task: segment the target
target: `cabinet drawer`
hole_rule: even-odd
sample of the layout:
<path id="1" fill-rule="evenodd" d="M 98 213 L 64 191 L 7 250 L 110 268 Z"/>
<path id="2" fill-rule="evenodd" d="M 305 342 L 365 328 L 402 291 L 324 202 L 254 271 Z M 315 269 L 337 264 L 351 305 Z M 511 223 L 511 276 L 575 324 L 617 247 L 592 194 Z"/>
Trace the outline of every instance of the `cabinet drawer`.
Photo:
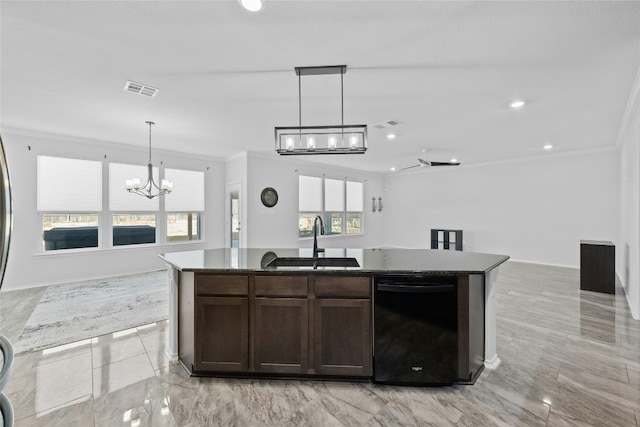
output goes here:
<path id="1" fill-rule="evenodd" d="M 298 297 L 306 297 L 308 294 L 307 276 L 255 276 L 255 295 L 260 296 Z"/>
<path id="2" fill-rule="evenodd" d="M 341 277 L 315 277 L 315 293 L 317 297 L 335 297 L 358 298 L 370 298 L 371 290 L 371 279 L 368 277 L 352 277 L 345 276 Z"/>
<path id="3" fill-rule="evenodd" d="M 196 295 L 248 295 L 248 276 L 218 275 L 196 275 L 195 279 L 196 289 Z"/>

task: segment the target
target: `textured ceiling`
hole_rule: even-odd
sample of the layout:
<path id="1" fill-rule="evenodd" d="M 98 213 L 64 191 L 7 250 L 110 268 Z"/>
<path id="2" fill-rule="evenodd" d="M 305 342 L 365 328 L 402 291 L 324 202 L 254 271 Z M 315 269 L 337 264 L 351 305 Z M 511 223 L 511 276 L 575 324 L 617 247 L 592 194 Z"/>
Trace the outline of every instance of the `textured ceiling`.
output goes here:
<path id="1" fill-rule="evenodd" d="M 273 127 L 298 125 L 298 81 L 293 69 L 298 66 L 347 64 L 348 70 L 344 78 L 345 124 L 369 124 L 369 151 L 363 156 L 314 156 L 312 160 L 376 172 L 412 165 L 423 149 L 430 149 L 430 160 L 446 161 L 453 157 L 466 164 L 543 155 L 542 145 L 552 143 L 556 152 L 614 147 L 627 101 L 640 63 L 640 1 L 537 1 L 447 2 L 425 1 L 269 1 L 261 13 L 246 12 L 235 0 L 205 1 L 39 1 L 0 1 L 0 124 L 3 129 L 22 129 L 143 146 L 148 143 L 146 120 L 155 120 L 153 147 L 225 158 L 243 150 L 274 154 Z M 340 93 L 338 76 L 315 76 L 302 79 L 302 125 L 338 124 L 340 120 Z M 127 79 L 160 88 L 157 98 L 150 99 L 123 92 Z M 372 125 L 394 118 L 401 124 L 388 130 L 376 130 Z M 519 111 L 510 109 L 507 104 L 520 97 L 529 103 Z M 399 136 L 391 142 L 384 135 L 391 130 Z"/>

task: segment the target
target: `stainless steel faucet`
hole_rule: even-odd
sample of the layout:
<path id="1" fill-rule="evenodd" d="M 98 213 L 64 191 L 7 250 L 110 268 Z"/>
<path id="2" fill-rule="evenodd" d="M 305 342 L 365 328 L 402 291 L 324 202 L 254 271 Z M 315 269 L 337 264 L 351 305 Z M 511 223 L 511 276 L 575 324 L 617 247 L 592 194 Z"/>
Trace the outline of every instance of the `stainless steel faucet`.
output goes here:
<path id="1" fill-rule="evenodd" d="M 314 220 L 313 230 L 314 232 L 313 258 L 318 258 L 318 252 L 322 252 L 326 251 L 322 248 L 318 248 L 317 243 L 318 228 L 317 226 L 318 220 L 320 223 L 320 234 L 323 235 L 325 234 L 325 230 L 322 218 L 320 215 L 317 215 Z"/>

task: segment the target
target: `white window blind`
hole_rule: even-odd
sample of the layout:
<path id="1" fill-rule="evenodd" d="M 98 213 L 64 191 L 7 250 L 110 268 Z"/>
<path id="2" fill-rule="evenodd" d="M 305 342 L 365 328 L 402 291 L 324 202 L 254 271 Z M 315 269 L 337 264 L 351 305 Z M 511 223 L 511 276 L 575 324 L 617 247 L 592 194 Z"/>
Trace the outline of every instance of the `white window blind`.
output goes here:
<path id="1" fill-rule="evenodd" d="M 143 166 L 113 163 L 109 163 L 109 210 L 113 212 L 138 212 L 159 211 L 159 202 L 158 198 L 148 199 L 136 194 L 130 193 L 126 190 L 125 183 L 126 179 L 139 178 L 143 185 L 147 180 L 148 171 L 147 166 Z M 157 167 L 153 167 L 153 176 L 155 181 L 159 186 L 159 171 Z"/>
<path id="2" fill-rule="evenodd" d="M 330 212 L 340 211 L 344 211 L 344 194 L 345 188 L 344 181 L 340 180 L 329 179 L 325 179 L 325 211 Z"/>
<path id="3" fill-rule="evenodd" d="M 191 171 L 166 168 L 165 171 L 165 178 L 173 183 L 173 191 L 169 194 L 165 196 L 165 210 L 169 212 L 201 212 L 205 210 L 205 198 L 204 173 L 199 171 Z"/>
<path id="4" fill-rule="evenodd" d="M 300 175 L 299 178 L 299 210 L 302 212 L 320 212 L 322 209 L 322 178 L 304 176 Z"/>
<path id="5" fill-rule="evenodd" d="M 94 212 L 102 210 L 102 162 L 94 161 L 43 156 L 37 156 L 37 210 L 43 212 L 52 212 L 56 211 L 69 212 Z"/>
<path id="6" fill-rule="evenodd" d="M 364 197 L 363 188 L 363 183 L 357 182 L 347 181 L 347 212 L 362 212 L 363 210 Z"/>

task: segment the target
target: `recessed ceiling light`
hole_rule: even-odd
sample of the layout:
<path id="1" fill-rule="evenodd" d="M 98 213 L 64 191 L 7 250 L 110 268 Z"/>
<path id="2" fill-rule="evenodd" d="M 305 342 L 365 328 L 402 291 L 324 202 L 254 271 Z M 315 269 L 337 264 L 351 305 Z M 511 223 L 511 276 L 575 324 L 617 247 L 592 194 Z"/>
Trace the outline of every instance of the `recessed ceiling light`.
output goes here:
<path id="1" fill-rule="evenodd" d="M 387 139 L 392 140 L 396 138 L 396 134 L 391 133 L 386 135 Z"/>
<path id="2" fill-rule="evenodd" d="M 392 171 L 396 171 L 396 167 L 391 167 L 390 170 Z"/>
<path id="3" fill-rule="evenodd" d="M 240 4 L 247 10 L 252 12 L 256 12 L 261 10 L 263 7 L 263 1 L 261 0 L 239 0 Z"/>
<path id="4" fill-rule="evenodd" d="M 549 144 L 547 144 L 543 146 L 543 149 L 547 150 L 551 150 L 553 147 L 553 145 Z"/>
<path id="5" fill-rule="evenodd" d="M 522 107 L 525 105 L 525 101 L 521 100 L 516 100 L 509 104 L 510 107 L 514 109 L 517 109 Z"/>

